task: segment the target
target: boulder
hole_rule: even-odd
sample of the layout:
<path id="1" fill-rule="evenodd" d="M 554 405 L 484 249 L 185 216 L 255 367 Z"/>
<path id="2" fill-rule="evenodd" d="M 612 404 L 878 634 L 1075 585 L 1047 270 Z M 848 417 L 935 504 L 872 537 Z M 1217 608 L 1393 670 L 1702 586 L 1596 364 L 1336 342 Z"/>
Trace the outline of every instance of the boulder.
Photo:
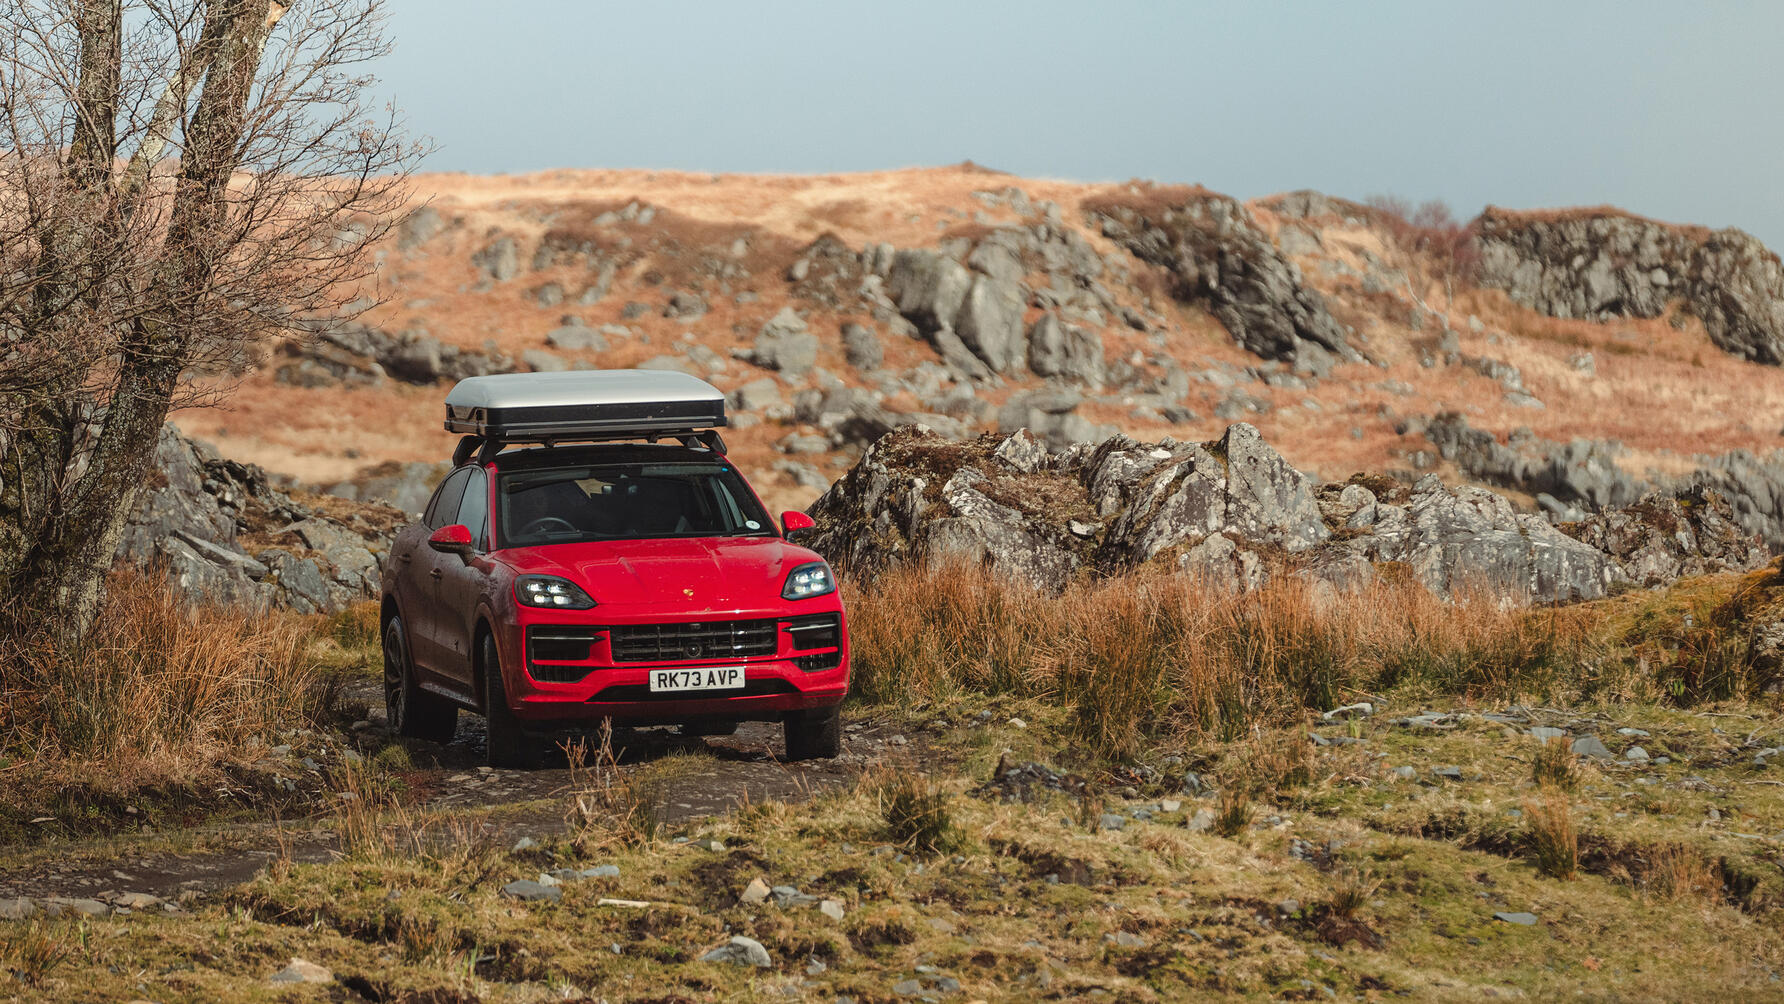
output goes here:
<path id="1" fill-rule="evenodd" d="M 878 335 L 870 328 L 861 324 L 851 322 L 843 326 L 841 331 L 845 357 L 850 366 L 864 373 L 878 370 L 884 362 L 884 352 Z"/>
<path id="2" fill-rule="evenodd" d="M 513 237 L 503 237 L 491 243 L 473 255 L 471 263 L 484 273 L 489 279 L 500 282 L 509 281 L 519 274 L 521 266 L 517 243 Z"/>
<path id="3" fill-rule="evenodd" d="M 1039 376 L 1054 377 L 1091 388 L 1102 386 L 1105 374 L 1104 344 L 1097 334 L 1076 326 L 1062 323 L 1055 314 L 1047 313 L 1036 321 L 1029 330 L 1027 348 L 1029 368 Z"/>
<path id="4" fill-rule="evenodd" d="M 974 279 L 954 320 L 953 327 L 963 343 L 996 374 L 1022 369 L 1027 354 L 1023 331 L 1023 318 L 1026 296 L 1019 284 L 982 275 Z"/>
<path id="5" fill-rule="evenodd" d="M 328 612 L 379 595 L 381 560 L 394 533 L 407 519 L 406 514 L 381 504 L 331 500 L 324 511 L 272 487 L 262 469 L 222 458 L 209 446 L 186 439 L 173 424 L 164 425 L 155 450 L 156 475 L 141 496 L 122 536 L 116 559 L 140 567 L 161 567 L 177 590 L 193 599 L 252 605 L 269 604 L 305 612 Z M 241 543 L 244 536 L 271 544 L 250 557 Z"/>
<path id="6" fill-rule="evenodd" d="M 422 206 L 406 215 L 397 227 L 397 244 L 399 249 L 405 251 L 411 250 L 429 241 L 446 227 L 446 222 L 439 212 L 430 206 Z"/>
<path id="7" fill-rule="evenodd" d="M 748 361 L 765 368 L 778 371 L 792 378 L 803 376 L 815 365 L 819 343 L 817 337 L 808 331 L 805 321 L 790 307 L 785 307 L 761 327 L 753 348 L 745 356 Z"/>
<path id="8" fill-rule="evenodd" d="M 885 289 L 901 314 L 917 326 L 927 336 L 945 326 L 951 326 L 973 283 L 973 275 L 955 259 L 937 252 L 926 250 L 899 250 L 895 254 L 886 276 Z"/>

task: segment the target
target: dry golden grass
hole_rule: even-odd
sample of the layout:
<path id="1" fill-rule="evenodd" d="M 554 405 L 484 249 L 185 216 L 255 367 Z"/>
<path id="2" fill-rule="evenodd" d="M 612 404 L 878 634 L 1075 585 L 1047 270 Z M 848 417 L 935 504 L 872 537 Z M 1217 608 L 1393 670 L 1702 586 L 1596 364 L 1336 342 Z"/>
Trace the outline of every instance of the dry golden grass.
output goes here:
<path id="1" fill-rule="evenodd" d="M 894 703 L 946 701 L 968 691 L 1049 697 L 1073 710 L 1077 730 L 1097 751 L 1131 757 L 1147 739 L 1171 731 L 1237 739 L 1258 726 L 1293 726 L 1308 709 L 1329 709 L 1363 690 L 1403 686 L 1495 695 L 1555 688 L 1591 644 L 1587 624 L 1565 612 L 1514 610 L 1488 596 L 1446 604 L 1417 584 L 1393 576 L 1344 597 L 1296 578 L 1281 578 L 1252 593 L 1233 594 L 1171 576 L 1138 576 L 1074 586 L 1054 599 L 974 570 L 946 566 L 891 572 L 867 587 L 849 586 L 855 690 L 869 699 Z"/>
<path id="2" fill-rule="evenodd" d="M 122 795 L 148 785 L 189 784 L 243 757 L 251 742 L 315 720 L 333 699 L 333 690 L 309 648 L 317 626 L 314 618 L 183 602 L 162 582 L 132 571 L 112 575 L 95 631 L 79 651 L 59 652 L 44 642 L 24 638 L 0 654 L 0 678 L 5 680 L 1 753 L 12 763 L 0 776 L 0 788 L 31 790 L 49 786 Z"/>
<path id="3" fill-rule="evenodd" d="M 1565 736 L 1550 737 L 1540 747 L 1532 765 L 1532 780 L 1540 786 L 1551 786 L 1564 791 L 1573 791 L 1578 787 L 1581 775 L 1580 761 L 1578 755 L 1572 752 L 1569 741 Z"/>
<path id="4" fill-rule="evenodd" d="M 1531 862 L 1540 873 L 1551 878 L 1566 880 L 1574 878 L 1579 868 L 1578 834 L 1573 819 L 1573 812 L 1566 792 L 1556 787 L 1544 787 L 1537 797 L 1525 801 L 1523 811 L 1527 821 Z"/>

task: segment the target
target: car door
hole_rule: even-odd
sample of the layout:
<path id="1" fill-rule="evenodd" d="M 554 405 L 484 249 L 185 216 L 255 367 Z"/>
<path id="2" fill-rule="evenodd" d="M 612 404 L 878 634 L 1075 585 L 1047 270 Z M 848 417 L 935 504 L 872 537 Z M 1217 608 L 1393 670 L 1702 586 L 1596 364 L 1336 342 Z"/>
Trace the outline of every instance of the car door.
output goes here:
<path id="1" fill-rule="evenodd" d="M 413 588 L 408 593 L 410 600 L 403 612 L 409 623 L 411 657 L 418 669 L 430 676 L 444 675 L 444 665 L 449 662 L 441 648 L 442 620 L 440 582 L 450 564 L 463 564 L 458 556 L 435 551 L 424 539 L 408 553 L 413 556 L 408 563 Z M 424 525 L 428 534 L 456 522 L 464 491 L 473 469 L 466 467 L 452 472 L 443 482 L 427 512 Z"/>
<path id="2" fill-rule="evenodd" d="M 438 670 L 443 677 L 463 685 L 468 692 L 474 692 L 473 641 L 478 604 L 492 564 L 484 554 L 488 549 L 489 488 L 487 475 L 483 469 L 471 469 L 454 522 L 468 527 L 473 541 L 473 553 L 464 558 L 454 555 L 440 555 L 438 590 Z"/>

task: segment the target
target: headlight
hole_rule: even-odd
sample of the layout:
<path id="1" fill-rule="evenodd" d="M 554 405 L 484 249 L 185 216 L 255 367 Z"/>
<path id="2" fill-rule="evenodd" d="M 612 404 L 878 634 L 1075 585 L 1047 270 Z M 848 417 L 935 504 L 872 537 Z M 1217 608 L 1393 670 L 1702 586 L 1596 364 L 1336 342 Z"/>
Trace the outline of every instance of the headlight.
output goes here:
<path id="1" fill-rule="evenodd" d="M 827 564 L 821 561 L 800 565 L 791 572 L 785 583 L 782 595 L 784 599 L 793 600 L 809 598 L 834 592 L 836 587 L 834 577 Z"/>
<path id="2" fill-rule="evenodd" d="M 589 609 L 596 605 L 594 600 L 577 585 L 561 577 L 538 575 L 526 575 L 515 579 L 515 595 L 518 602 L 531 607 L 563 609 Z"/>

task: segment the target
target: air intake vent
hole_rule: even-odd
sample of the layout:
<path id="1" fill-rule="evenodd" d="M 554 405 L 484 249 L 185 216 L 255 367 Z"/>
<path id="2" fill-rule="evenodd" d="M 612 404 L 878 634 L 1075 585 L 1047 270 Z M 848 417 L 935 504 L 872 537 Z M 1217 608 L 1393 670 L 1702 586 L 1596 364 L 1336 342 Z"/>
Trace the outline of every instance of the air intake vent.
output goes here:
<path id="1" fill-rule="evenodd" d="M 592 669 L 588 666 L 543 665 L 539 663 L 586 663 L 591 657 L 593 644 L 603 635 L 601 628 L 577 626 L 539 625 L 527 628 L 527 660 L 529 673 L 536 680 L 544 682 L 575 682 L 584 678 Z"/>

